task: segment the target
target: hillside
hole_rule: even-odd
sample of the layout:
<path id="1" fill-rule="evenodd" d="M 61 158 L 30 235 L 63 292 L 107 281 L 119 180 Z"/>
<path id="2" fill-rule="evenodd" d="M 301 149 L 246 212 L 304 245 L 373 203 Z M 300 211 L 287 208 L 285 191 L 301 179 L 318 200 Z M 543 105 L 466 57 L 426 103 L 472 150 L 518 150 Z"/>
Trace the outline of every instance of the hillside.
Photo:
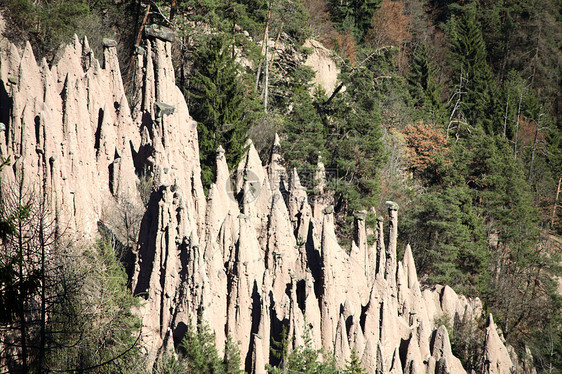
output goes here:
<path id="1" fill-rule="evenodd" d="M 191 4 L 187 2 L 95 2 L 64 9 L 47 1 L 31 5 L 23 1 L 4 4 L 5 24 L 0 67 L 0 105 L 2 172 L 2 306 L 2 358 L 7 371 L 91 370 L 108 371 L 225 371 L 275 372 L 279 370 L 367 372 L 550 372 L 558 367 L 561 346 L 559 214 L 560 169 L 559 72 L 559 6 L 550 2 L 537 11 L 530 2 L 496 5 L 479 2 L 452 4 L 382 1 L 345 7 L 319 2 L 258 4 Z M 93 41 L 76 38 L 56 51 L 49 43 L 65 41 L 71 28 L 94 33 Z M 43 17 L 55 8 L 67 27 Z M 31 42 L 15 46 L 19 29 Z M 534 56 L 523 66 L 526 50 Z"/>

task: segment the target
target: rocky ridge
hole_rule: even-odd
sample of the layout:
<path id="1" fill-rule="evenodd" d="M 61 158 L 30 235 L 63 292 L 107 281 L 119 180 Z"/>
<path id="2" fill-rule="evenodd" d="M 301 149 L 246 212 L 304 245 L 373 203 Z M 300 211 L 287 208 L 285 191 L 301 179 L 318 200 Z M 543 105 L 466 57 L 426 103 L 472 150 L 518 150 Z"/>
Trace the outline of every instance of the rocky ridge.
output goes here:
<path id="1" fill-rule="evenodd" d="M 178 343 L 189 325 L 199 313 L 214 331 L 218 348 L 222 351 L 227 334 L 238 342 L 246 371 L 263 373 L 270 358 L 270 343 L 286 327 L 291 347 L 303 344 L 307 333 L 315 347 L 332 351 L 343 366 L 354 349 L 368 373 L 465 373 L 460 360 L 453 355 L 447 329 L 435 324 L 446 314 L 450 320 L 472 321 L 483 313 L 479 299 L 469 299 L 444 286 L 421 289 L 410 247 L 406 248 L 402 262 L 397 259 L 398 205 L 388 202 L 389 233 L 384 233 L 383 218 L 379 218 L 374 244 L 368 244 L 364 211 L 355 216 L 355 236 L 350 253 L 339 245 L 335 234 L 333 208 L 310 203 L 296 171 L 285 169 L 277 137 L 268 166 L 264 166 L 252 144 L 236 171 L 229 172 L 221 147 L 217 151 L 216 181 L 205 198 L 201 184 L 196 125 L 175 82 L 170 43 L 156 33 L 137 49 L 132 103 L 127 101 L 113 42 L 105 44 L 102 64 L 95 59 L 86 39 L 72 42 L 61 50 L 59 61 L 50 67 L 44 59 L 37 64 L 29 43 L 21 54 L 13 44 L 3 51 L 0 61 L 0 149 L 2 157 L 10 157 L 12 166 L 2 169 L 2 191 L 11 191 L 16 185 L 45 193 L 58 226 L 80 233 L 86 241 L 95 239 L 100 221 L 117 233 L 119 224 L 112 217 L 126 205 L 142 211 L 142 219 L 135 223 L 138 232 L 132 281 L 133 293 L 145 300 L 137 312 L 143 320 L 142 341 L 151 362 Z M 508 373 L 514 365 L 490 315 L 485 344 L 485 373 Z M 145 210 L 137 185 L 142 174 L 152 179 L 152 190 Z"/>

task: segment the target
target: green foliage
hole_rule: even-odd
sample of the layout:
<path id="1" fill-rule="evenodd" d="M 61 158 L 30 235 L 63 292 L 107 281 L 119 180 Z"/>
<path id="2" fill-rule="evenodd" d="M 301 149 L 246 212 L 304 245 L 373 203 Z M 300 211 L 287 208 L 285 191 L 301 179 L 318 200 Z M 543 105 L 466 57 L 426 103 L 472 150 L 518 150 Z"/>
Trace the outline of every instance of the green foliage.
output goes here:
<path id="1" fill-rule="evenodd" d="M 441 99 L 442 91 L 441 87 L 437 83 L 437 69 L 432 60 L 430 47 L 426 44 L 421 44 L 413 51 L 411 62 L 409 66 L 410 71 L 407 77 L 410 93 L 412 97 L 414 106 L 418 109 L 419 113 L 417 117 L 424 120 L 427 123 L 432 123 L 438 125 L 444 125 L 446 115 L 445 106 Z"/>
<path id="2" fill-rule="evenodd" d="M 132 314 L 131 308 L 139 306 L 139 300 L 133 297 L 127 287 L 127 276 L 123 267 L 118 261 L 112 248 L 107 241 L 99 241 L 95 249 L 84 253 L 84 262 L 67 266 L 65 272 L 70 275 L 70 288 L 68 284 L 55 285 L 63 288 L 66 298 L 53 309 L 49 325 L 49 334 L 51 338 L 52 351 L 47 357 L 47 367 L 59 370 L 92 370 L 99 373 L 126 372 L 137 372 L 142 366 L 139 343 L 141 323 L 138 317 Z M 84 282 L 79 285 L 73 282 Z"/>
<path id="3" fill-rule="evenodd" d="M 357 353 L 354 348 L 351 353 L 351 355 L 350 359 L 347 364 L 345 369 L 343 371 L 344 374 L 366 374 L 367 372 L 361 365 L 361 361 L 357 354 Z"/>
<path id="4" fill-rule="evenodd" d="M 9 324 L 14 323 L 17 319 L 22 307 L 21 303 L 30 296 L 35 295 L 39 288 L 40 284 L 40 272 L 34 269 L 27 273 L 23 273 L 22 269 L 25 265 L 26 250 L 21 245 L 16 252 L 13 247 L 17 234 L 21 233 L 23 226 L 27 226 L 30 220 L 31 203 L 28 201 L 11 209 L 3 204 L 0 208 L 2 227 L 2 242 L 4 250 L 0 257 L 0 268 L 1 272 L 0 279 L 0 324 Z"/>
<path id="5" fill-rule="evenodd" d="M 372 94 L 376 89 L 373 72 L 368 69 L 358 69 L 353 73 L 342 76 L 342 80 L 346 85 L 346 90 L 335 98 L 329 107 L 325 108 L 328 127 L 327 147 L 329 154 L 326 164 L 336 176 L 331 183 L 341 205 L 338 210 L 348 213 L 376 206 L 378 198 L 378 170 L 385 158 L 382 136 L 380 114 L 376 96 Z"/>
<path id="6" fill-rule="evenodd" d="M 7 37 L 19 43 L 26 39 L 30 41 L 35 53 L 36 57 L 45 57 L 49 60 L 53 59 L 59 46 L 71 42 L 73 34 L 81 36 L 87 35 L 91 46 L 98 53 L 103 37 L 114 38 L 125 46 L 131 46 L 134 32 L 134 25 L 136 17 L 135 6 L 132 2 L 117 2 L 110 0 L 35 0 L 6 0 L 0 6 L 8 22 Z"/>
<path id="7" fill-rule="evenodd" d="M 43 51 L 56 49 L 62 43 L 66 43 L 70 41 L 72 36 L 79 28 L 81 23 L 91 16 L 90 9 L 86 1 L 48 1 L 34 2 L 30 0 L 7 0 L 5 6 L 14 24 L 27 32 L 29 37 L 40 42 Z"/>
<path id="8" fill-rule="evenodd" d="M 455 106 L 455 118 L 462 118 L 472 126 L 480 126 L 485 129 L 487 133 L 497 133 L 499 124 L 501 120 L 501 112 L 496 101 L 498 91 L 493 78 L 491 70 L 487 62 L 487 52 L 482 33 L 481 26 L 476 17 L 476 9 L 472 6 L 467 6 L 459 18 L 452 18 L 447 25 L 447 31 L 450 42 L 450 65 L 452 69 L 451 78 L 456 94 L 452 101 L 459 104 Z"/>
<path id="9" fill-rule="evenodd" d="M 199 323 L 196 329 L 191 322 L 180 346 L 180 352 L 183 353 L 188 372 L 207 373 L 218 373 L 222 365 L 222 361 L 219 357 L 215 344 L 215 337 L 206 324 Z"/>
<path id="10" fill-rule="evenodd" d="M 270 32 L 270 37 L 273 38 L 281 31 L 281 27 L 283 27 L 282 31 L 287 34 L 294 45 L 302 45 L 311 35 L 311 31 L 309 25 L 310 16 L 304 6 L 304 0 L 275 0 L 277 1 L 270 1 L 272 14 L 271 16 L 272 28 Z"/>
<path id="11" fill-rule="evenodd" d="M 279 374 L 287 372 L 297 372 L 305 374 L 313 374 L 317 373 L 324 374 L 335 374 L 339 372 L 334 356 L 330 354 L 326 354 L 323 349 L 319 350 L 314 349 L 308 329 L 304 335 L 305 345 L 296 347 L 288 354 L 288 347 L 289 343 L 286 336 L 286 330 L 284 329 L 281 342 L 273 342 L 271 348 L 281 361 L 280 367 L 274 367 L 266 365 L 268 372 L 274 374 Z"/>
<path id="12" fill-rule="evenodd" d="M 550 291 L 544 287 L 552 282 L 552 277 L 557 274 L 552 265 L 557 263 L 551 252 L 540 248 L 544 245 L 538 243 L 539 233 L 538 226 L 539 216 L 533 202 L 520 159 L 514 159 L 511 147 L 503 135 L 486 135 L 483 130 L 474 129 L 472 134 L 458 139 L 451 147 L 445 159 L 438 160 L 431 167 L 432 178 L 426 179 L 427 191 L 419 200 L 419 205 L 405 218 L 403 228 L 411 242 L 416 243 L 413 247 L 420 271 L 429 273 L 430 279 L 448 284 L 470 294 L 476 294 L 483 298 L 501 326 L 506 337 L 517 341 L 530 330 L 537 331 L 548 326 L 548 320 L 536 313 L 536 309 L 547 310 L 558 316 Z M 467 359 L 476 364 L 475 355 L 467 353 Z M 473 344 L 467 348 L 472 351 L 479 349 Z M 469 328 L 466 334 L 473 335 Z"/>
<path id="13" fill-rule="evenodd" d="M 486 280 L 486 272 L 490 254 L 487 246 L 484 222 L 478 213 L 478 209 L 472 203 L 473 195 L 468 187 L 460 185 L 424 194 L 420 200 L 420 204 L 415 206 L 410 218 L 414 221 L 413 225 L 409 220 L 405 218 L 404 229 L 409 233 L 408 240 L 413 243 L 417 243 L 414 247 L 414 255 L 417 260 L 418 271 L 429 274 L 431 280 L 438 283 L 447 284 L 469 294 L 474 294 L 476 290 L 480 290 Z"/>
<path id="14" fill-rule="evenodd" d="M 380 7 L 381 0 L 351 0 L 347 1 L 331 0 L 329 2 L 331 19 L 339 30 L 348 30 L 353 32 L 357 40 L 361 40 L 371 26 L 372 17 L 376 9 Z"/>
<path id="15" fill-rule="evenodd" d="M 317 169 L 317 163 L 324 156 L 326 156 L 326 131 L 321 117 L 318 113 L 314 101 L 310 96 L 306 87 L 296 87 L 293 97 L 293 109 L 289 116 L 285 117 L 283 132 L 286 135 L 281 145 L 285 155 L 291 167 L 296 167 L 300 173 L 301 183 L 312 191 L 315 188 L 314 173 Z"/>
<path id="16" fill-rule="evenodd" d="M 240 374 L 241 360 L 238 346 L 229 336 L 226 341 L 224 358 L 219 357 L 215 344 L 215 336 L 204 322 L 200 318 L 196 328 L 190 321 L 187 332 L 182 341 L 179 348 L 181 355 L 180 365 L 187 373 L 216 374 Z"/>
<path id="17" fill-rule="evenodd" d="M 335 93 L 329 101 L 319 91 L 311 98 L 307 84 L 294 86 L 293 108 L 286 118 L 283 131 L 284 139 L 282 146 L 290 166 L 295 167 L 300 171 L 301 181 L 312 193 L 317 193 L 314 177 L 319 161 L 323 162 L 327 171 L 328 186 L 335 194 L 335 206 L 341 222 L 340 226 L 342 235 L 350 235 L 352 212 L 375 206 L 378 200 L 378 170 L 385 158 L 380 121 L 379 108 L 376 97 L 371 94 L 376 89 L 373 71 L 364 68 L 345 72 L 341 77 L 342 83 L 346 85 L 346 89 Z"/>
<path id="18" fill-rule="evenodd" d="M 2 220 L 11 220 L 11 230 L 2 240 L 0 289 L 2 341 L 9 340 L 16 354 L 3 359 L 11 371 L 38 372 L 57 370 L 78 370 L 87 369 L 96 372 L 125 372 L 135 369 L 140 362 L 138 347 L 138 336 L 140 321 L 131 312 L 131 308 L 138 305 L 138 300 L 133 298 L 126 286 L 127 276 L 115 257 L 113 249 L 103 242 L 94 250 L 84 252 L 65 242 L 63 237 L 57 232 L 42 198 L 24 188 L 16 188 L 13 192 L 3 195 L 0 211 Z"/>
<path id="19" fill-rule="evenodd" d="M 205 45 L 200 45 L 194 56 L 194 77 L 187 88 L 187 95 L 193 117 L 198 121 L 198 133 L 203 185 L 208 188 L 214 179 L 214 172 L 216 151 L 221 144 L 226 152 L 227 163 L 231 171 L 237 165 L 245 151 L 248 134 L 251 124 L 254 99 L 251 93 L 248 94 L 239 75 L 241 69 L 232 56 L 232 47 L 225 34 L 214 35 Z"/>

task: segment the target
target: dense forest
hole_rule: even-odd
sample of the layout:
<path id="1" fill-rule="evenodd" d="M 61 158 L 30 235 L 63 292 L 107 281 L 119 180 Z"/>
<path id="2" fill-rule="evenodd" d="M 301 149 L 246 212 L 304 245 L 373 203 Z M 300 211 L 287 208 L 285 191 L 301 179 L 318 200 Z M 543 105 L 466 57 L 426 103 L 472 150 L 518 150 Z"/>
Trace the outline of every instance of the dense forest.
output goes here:
<path id="1" fill-rule="evenodd" d="M 386 200 L 397 201 L 401 210 L 400 240 L 412 246 L 418 270 L 426 284 L 448 284 L 460 293 L 481 298 L 487 311 L 492 312 L 506 339 L 521 355 L 531 352 L 538 373 L 562 372 L 562 297 L 558 292 L 558 276 L 562 276 L 562 209 L 559 205 L 562 176 L 562 77 L 562 2 L 558 0 L 171 0 L 160 1 L 115 0 L 4 0 L 0 8 L 7 23 L 6 36 L 17 44 L 29 39 L 37 56 L 56 61 L 58 45 L 69 41 L 74 33 L 87 35 L 93 48 L 100 48 L 103 37 L 117 40 L 123 76 L 131 80 L 131 56 L 146 23 L 157 23 L 174 29 L 179 34 L 173 49 L 178 86 L 184 91 L 192 117 L 197 121 L 204 187 L 213 181 L 216 148 L 224 146 L 231 171 L 240 160 L 250 137 L 265 160 L 276 132 L 280 137 L 287 166 L 296 167 L 310 195 L 332 199 L 341 245 L 350 247 L 354 212 L 368 211 L 367 222 L 373 228 Z M 1 259 L 0 327 L 8 327 L 21 316 L 16 305 L 10 310 L 11 300 L 24 300 L 40 294 L 46 267 L 50 266 L 57 297 L 47 302 L 43 311 L 58 316 L 56 331 L 47 336 L 41 321 L 21 321 L 36 337 L 23 368 L 40 372 L 43 365 L 65 371 L 72 362 L 104 372 L 141 370 L 130 359 L 141 354 L 134 345 L 139 324 L 129 312 L 135 303 L 127 289 L 127 277 L 106 242 L 100 242 L 85 260 L 43 263 L 35 279 L 28 280 L 26 295 L 14 296 L 9 274 L 22 259 Z M 225 358 L 219 357 L 204 323 L 189 329 L 179 357 L 161 361 L 156 372 L 239 372 L 236 346 L 230 344 Z M 331 50 L 341 72 L 333 93 L 313 84 L 314 71 L 303 63 L 310 51 L 303 43 L 313 37 Z M 2 241 L 18 248 L 41 217 L 40 209 L 30 205 L 2 213 Z M 280 361 L 294 371 L 331 373 L 339 370 L 331 360 L 317 361 L 321 353 L 307 347 L 287 353 L 282 342 L 278 342 Z M 480 326 L 457 326 L 452 348 L 468 370 L 477 370 L 482 352 Z M 107 299 L 93 317 L 88 314 L 88 305 L 97 301 L 81 297 L 81 287 L 108 290 Z M 322 166 L 328 176 L 326 187 L 319 188 L 315 176 Z M 356 356 L 344 372 L 361 373 Z M 96 275 L 83 275 L 85 267 L 98 266 Z M 100 316 L 111 312 L 117 316 L 109 322 Z M 33 250 L 40 254 L 42 243 L 33 243 Z M 101 335 L 101 330 L 114 331 L 115 336 Z"/>

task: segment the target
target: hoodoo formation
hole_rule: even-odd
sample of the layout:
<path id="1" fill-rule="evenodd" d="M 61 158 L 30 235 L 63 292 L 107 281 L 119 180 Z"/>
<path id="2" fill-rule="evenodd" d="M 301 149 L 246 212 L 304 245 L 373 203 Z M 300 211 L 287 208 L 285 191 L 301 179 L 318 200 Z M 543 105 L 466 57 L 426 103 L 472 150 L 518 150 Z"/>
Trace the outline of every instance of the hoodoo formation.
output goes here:
<path id="1" fill-rule="evenodd" d="M 200 314 L 216 335 L 216 346 L 222 351 L 228 334 L 238 343 L 245 371 L 263 373 L 270 358 L 271 341 L 286 329 L 291 347 L 304 344 L 307 333 L 315 347 L 333 352 L 342 367 L 355 351 L 368 373 L 465 373 L 460 360 L 453 355 L 447 329 L 436 322 L 444 319 L 470 321 L 483 315 L 481 300 L 465 298 L 446 286 L 421 287 L 409 245 L 401 261 L 397 257 L 397 238 L 400 210 L 396 203 L 388 202 L 388 231 L 380 217 L 373 244 L 368 244 L 364 212 L 355 214 L 355 237 L 349 252 L 339 245 L 335 234 L 333 208 L 311 206 L 296 170 L 285 170 L 278 138 L 276 138 L 269 164 L 264 167 L 252 143 L 237 169 L 229 172 L 222 147 L 218 149 L 215 182 L 205 197 L 201 181 L 196 123 L 190 116 L 184 97 L 175 83 L 169 35 L 154 29 L 135 56 L 133 97 L 127 101 L 113 43 L 105 43 L 102 63 L 95 59 L 86 39 L 65 46 L 53 67 L 44 60 L 37 63 L 29 43 L 21 54 L 12 44 L 0 57 L 0 105 L 4 127 L 0 140 L 1 155 L 11 159 L 12 165 L 1 170 L 4 191 L 17 186 L 44 191 L 58 226 L 73 228 L 86 242 L 96 238 L 99 224 L 121 236 L 123 223 L 115 216 L 125 208 L 139 213 L 132 232 L 136 240 L 132 270 L 132 292 L 144 301 L 137 312 L 143 321 L 142 344 L 152 362 L 179 343 L 188 326 Z M 490 315 L 484 351 L 487 373 L 509 373 L 514 365 Z M 140 177 L 153 183 L 145 205 L 137 187 Z"/>

